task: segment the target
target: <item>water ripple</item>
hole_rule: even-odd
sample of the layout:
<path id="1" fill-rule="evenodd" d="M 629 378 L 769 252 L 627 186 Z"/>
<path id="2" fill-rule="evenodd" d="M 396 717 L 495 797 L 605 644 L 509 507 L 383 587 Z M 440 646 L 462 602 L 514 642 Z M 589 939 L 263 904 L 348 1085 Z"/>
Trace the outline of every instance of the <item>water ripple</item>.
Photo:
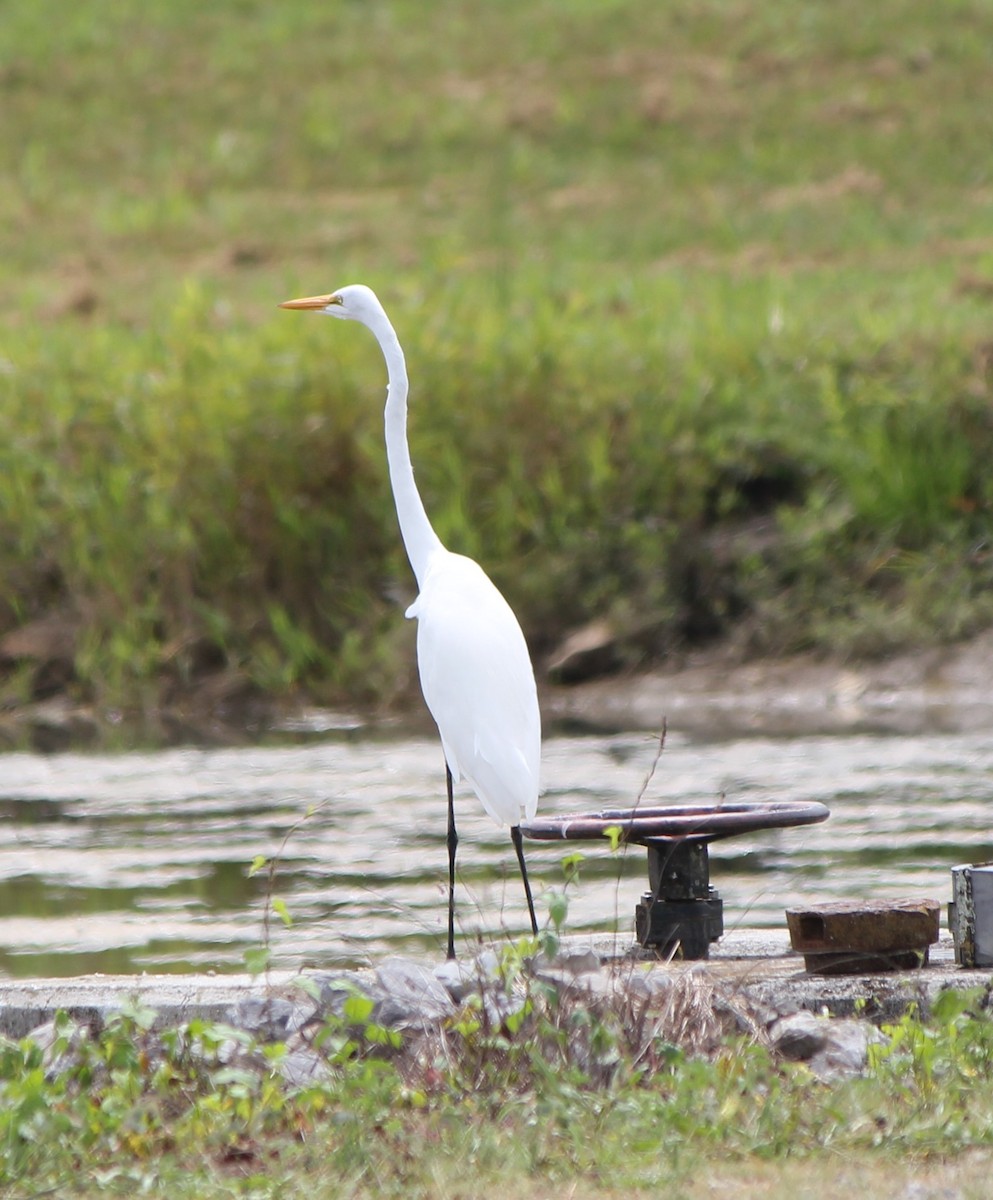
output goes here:
<path id="1" fill-rule="evenodd" d="M 5 831 L 0 857 L 0 969 L 12 975 L 141 970 L 242 969 L 244 951 L 262 940 L 268 896 L 284 900 L 294 923 L 268 922 L 276 965 L 359 963 L 386 950 L 443 950 L 445 917 L 445 805 L 439 747 L 432 738 L 394 741 L 333 741 L 304 746 L 101 755 L 5 755 L 0 815 Z M 724 898 L 726 925 L 782 926 L 787 905 L 850 897 L 949 898 L 949 865 L 993 858 L 993 736 L 752 738 L 707 745 L 672 735 L 644 795 L 644 804 L 818 800 L 833 811 L 824 825 L 751 834 L 712 845 L 712 879 Z M 542 812 L 559 813 L 633 804 L 644 786 L 658 747 L 648 735 L 550 739 L 544 747 Z M 458 801 L 460 836 L 459 920 L 464 938 L 517 935 L 526 929 L 526 914 L 509 838 L 486 818 L 470 794 Z M 578 884 L 570 888 L 569 928 L 630 931 L 634 906 L 647 884 L 644 850 L 586 844 L 569 844 L 586 856 Z M 537 894 L 562 886 L 562 845 L 531 842 L 527 850 Z M 257 855 L 279 859 L 274 872 L 249 873 Z"/>

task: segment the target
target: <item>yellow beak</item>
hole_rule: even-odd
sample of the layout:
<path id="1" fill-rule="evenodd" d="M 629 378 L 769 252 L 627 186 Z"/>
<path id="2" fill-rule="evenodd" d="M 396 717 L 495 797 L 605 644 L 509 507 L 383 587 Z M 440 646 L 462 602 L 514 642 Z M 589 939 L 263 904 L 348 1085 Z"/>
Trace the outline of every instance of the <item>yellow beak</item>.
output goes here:
<path id="1" fill-rule="evenodd" d="M 341 304 L 340 298 L 333 294 L 328 294 L 284 301 L 278 306 L 286 309 L 313 310 L 326 308 L 329 304 Z"/>

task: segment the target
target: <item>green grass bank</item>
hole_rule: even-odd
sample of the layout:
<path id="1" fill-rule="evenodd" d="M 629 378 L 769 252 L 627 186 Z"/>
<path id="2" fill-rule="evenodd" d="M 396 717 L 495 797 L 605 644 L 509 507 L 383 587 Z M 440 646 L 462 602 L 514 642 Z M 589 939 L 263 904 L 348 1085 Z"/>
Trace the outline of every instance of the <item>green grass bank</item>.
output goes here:
<path id="1" fill-rule="evenodd" d="M 434 1035 L 399 1034 L 370 1020 L 371 1002 L 354 995 L 342 1017 L 310 1031 L 306 1050 L 322 1067 L 309 1078 L 292 1080 L 293 1040 L 259 1042 L 243 1031 L 199 1020 L 156 1033 L 153 1012 L 136 1005 L 95 1035 L 59 1019 L 47 1039 L 0 1040 L 0 1182 L 6 1196 L 218 1198 L 478 1198 L 498 1192 L 514 1200 L 670 1196 L 678 1200 L 730 1195 L 750 1200 L 836 1200 L 858 1187 L 886 1197 L 954 1195 L 969 1200 L 987 1196 L 991 1143 L 990 1075 L 993 1032 L 986 996 L 945 992 L 927 1022 L 912 1014 L 884 1027 L 863 1071 L 828 1081 L 744 1034 L 720 1036 L 718 1018 L 699 1004 L 677 1006 L 668 1022 L 643 1003 L 615 1006 L 550 998 L 533 987 L 523 1008 L 501 1025 L 469 1004 Z"/>
<path id="2" fill-rule="evenodd" d="M 772 0 L 646 6 L 630 1 L 385 2 L 216 3 L 11 0 L 0 28 L 0 605 L 1 703 L 10 707 L 55 692 L 139 719 L 171 706 L 242 705 L 254 698 L 388 706 L 408 697 L 412 676 L 410 633 L 400 614 L 413 589 L 396 530 L 382 448 L 383 365 L 366 331 L 276 311 L 279 299 L 361 280 L 377 288 L 401 335 L 411 372 L 411 448 L 428 510 L 450 548 L 478 556 L 517 609 L 539 662 L 567 631 L 602 615 L 626 632 L 621 659 L 632 666 L 715 645 L 736 656 L 795 652 L 867 656 L 964 637 L 993 622 L 993 338 L 993 110 L 985 101 L 993 12 L 984 2 L 775 5 Z"/>

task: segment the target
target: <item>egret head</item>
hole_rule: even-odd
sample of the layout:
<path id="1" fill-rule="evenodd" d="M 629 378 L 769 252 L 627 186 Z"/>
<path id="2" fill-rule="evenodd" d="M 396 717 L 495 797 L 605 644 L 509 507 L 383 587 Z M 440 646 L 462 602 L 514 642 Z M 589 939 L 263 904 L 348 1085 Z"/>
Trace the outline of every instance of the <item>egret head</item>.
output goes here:
<path id="1" fill-rule="evenodd" d="M 280 307 L 291 309 L 301 309 L 318 311 L 337 318 L 355 320 L 367 325 L 378 317 L 383 310 L 374 292 L 364 285 L 349 285 L 329 294 L 290 300 L 281 303 Z"/>

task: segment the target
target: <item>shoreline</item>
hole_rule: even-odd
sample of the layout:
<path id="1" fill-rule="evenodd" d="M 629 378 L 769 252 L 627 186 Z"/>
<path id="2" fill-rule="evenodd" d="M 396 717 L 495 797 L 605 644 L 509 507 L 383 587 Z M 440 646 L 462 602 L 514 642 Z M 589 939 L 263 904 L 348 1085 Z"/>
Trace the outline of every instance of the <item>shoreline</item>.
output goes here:
<path id="1" fill-rule="evenodd" d="M 545 720 L 607 728 L 659 731 L 664 716 L 669 730 L 713 740 L 752 735 L 789 736 L 883 733 L 909 735 L 930 732 L 963 733 L 993 731 L 993 629 L 964 643 L 909 652 L 878 661 L 846 662 L 799 656 L 728 665 L 717 656 L 703 657 L 673 671 L 658 670 L 549 689 L 542 695 Z"/>
<path id="2" fill-rule="evenodd" d="M 588 732 L 659 731 L 664 719 L 669 732 L 712 741 L 752 736 L 776 737 L 859 734 L 993 733 L 993 632 L 992 628 L 966 642 L 906 652 L 876 661 L 846 661 L 804 656 L 733 662 L 720 649 L 693 657 L 677 666 L 605 675 L 572 684 L 539 684 L 539 696 L 546 735 L 565 730 Z M 250 705 L 219 708 L 191 697 L 187 703 L 133 719 L 121 713 L 103 714 L 91 705 L 74 703 L 66 693 L 0 712 L 0 740 L 8 751 L 31 750 L 41 753 L 86 749 L 113 752 L 190 744 L 232 746 L 264 741 L 434 733 L 418 696 L 392 713 L 373 713 L 253 700 Z"/>

